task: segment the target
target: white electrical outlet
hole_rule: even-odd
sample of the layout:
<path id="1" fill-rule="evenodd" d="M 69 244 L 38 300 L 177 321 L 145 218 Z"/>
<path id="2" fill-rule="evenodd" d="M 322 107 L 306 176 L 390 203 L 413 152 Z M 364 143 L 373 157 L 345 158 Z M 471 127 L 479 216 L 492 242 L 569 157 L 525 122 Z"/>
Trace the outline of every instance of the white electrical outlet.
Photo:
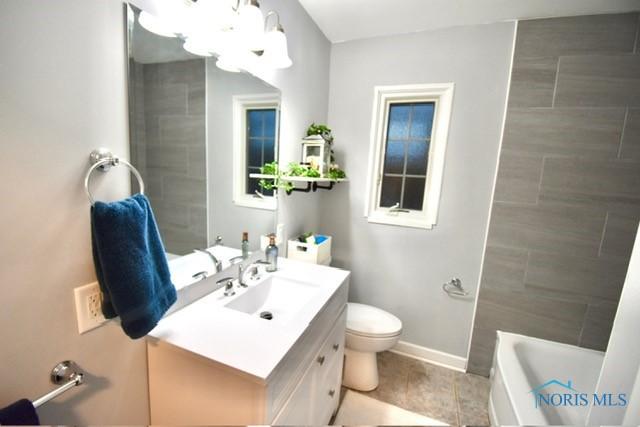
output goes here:
<path id="1" fill-rule="evenodd" d="M 101 307 L 102 299 L 102 295 L 98 283 L 94 282 L 74 289 L 74 293 L 76 310 L 78 326 L 78 330 L 80 334 L 84 333 L 98 327 L 107 321 L 103 316 Z"/>

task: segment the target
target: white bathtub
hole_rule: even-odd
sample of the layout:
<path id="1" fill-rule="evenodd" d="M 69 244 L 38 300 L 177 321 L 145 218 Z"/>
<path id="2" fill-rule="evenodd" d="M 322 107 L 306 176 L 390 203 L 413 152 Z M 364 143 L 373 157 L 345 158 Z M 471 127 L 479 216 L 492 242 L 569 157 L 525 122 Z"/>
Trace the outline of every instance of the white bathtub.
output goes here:
<path id="1" fill-rule="evenodd" d="M 583 393 L 594 393 L 604 358 L 604 352 L 498 331 L 497 336 L 497 343 L 491 375 L 491 388 L 489 406 L 491 425 L 585 425 L 589 406 L 560 406 L 542 405 L 536 408 L 534 395 L 529 391 L 555 378 L 563 383 L 571 381 L 574 388 Z"/>

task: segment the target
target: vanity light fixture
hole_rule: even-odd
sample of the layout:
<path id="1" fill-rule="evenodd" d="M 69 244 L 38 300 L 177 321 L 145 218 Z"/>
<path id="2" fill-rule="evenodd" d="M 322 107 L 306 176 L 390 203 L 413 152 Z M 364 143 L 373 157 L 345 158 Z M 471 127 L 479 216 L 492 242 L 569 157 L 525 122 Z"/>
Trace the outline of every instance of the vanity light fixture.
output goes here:
<path id="1" fill-rule="evenodd" d="M 245 4 L 239 6 L 237 20 L 237 24 L 234 28 L 238 35 L 243 46 L 250 51 L 261 51 L 264 47 L 264 22 L 262 13 L 257 0 L 246 0 Z"/>
<path id="2" fill-rule="evenodd" d="M 287 39 L 283 28 L 280 24 L 280 18 L 278 12 L 272 11 L 267 14 L 265 21 L 265 47 L 261 59 L 262 63 L 269 68 L 280 69 L 288 68 L 293 64 L 288 54 Z M 268 21 L 270 16 L 276 16 L 276 24 L 271 30 L 267 30 Z"/>
<path id="3" fill-rule="evenodd" d="M 142 10 L 138 18 L 139 24 L 148 31 L 164 37 L 179 37 L 184 40 L 183 49 L 195 55 L 205 57 L 214 55 L 218 57 L 216 65 L 225 71 L 238 72 L 243 69 L 249 70 L 256 66 L 268 69 L 281 69 L 290 67 L 292 63 L 288 53 L 287 40 L 278 12 L 270 11 L 264 18 L 257 0 L 201 0 L 195 1 L 186 6 L 183 2 L 161 0 L 157 3 L 161 6 L 156 15 Z M 275 25 L 269 28 L 269 19 L 272 15 L 276 17 Z"/>

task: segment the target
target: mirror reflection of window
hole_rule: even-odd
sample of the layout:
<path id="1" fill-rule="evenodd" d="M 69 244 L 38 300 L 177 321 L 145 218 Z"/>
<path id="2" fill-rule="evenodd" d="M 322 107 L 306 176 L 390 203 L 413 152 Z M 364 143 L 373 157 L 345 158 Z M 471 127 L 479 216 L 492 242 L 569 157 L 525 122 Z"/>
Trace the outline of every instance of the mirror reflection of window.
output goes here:
<path id="1" fill-rule="evenodd" d="M 233 184 L 233 204 L 239 207 L 247 208 L 273 210 L 277 209 L 277 190 L 261 188 L 259 184 L 261 179 L 250 175 L 261 174 L 261 168 L 267 163 L 277 161 L 280 106 L 279 94 L 269 93 L 258 93 L 254 94 L 233 96 L 234 145 Z"/>
<path id="2" fill-rule="evenodd" d="M 250 174 L 260 173 L 260 168 L 266 163 L 272 163 L 275 159 L 276 122 L 277 112 L 275 108 L 250 108 L 246 110 L 246 119 L 247 127 L 246 136 L 247 158 L 247 170 L 246 175 L 247 179 L 245 193 L 253 196 L 257 191 L 266 196 L 273 196 L 275 191 L 263 189 L 259 186 L 259 179 L 255 178 L 250 178 Z"/>

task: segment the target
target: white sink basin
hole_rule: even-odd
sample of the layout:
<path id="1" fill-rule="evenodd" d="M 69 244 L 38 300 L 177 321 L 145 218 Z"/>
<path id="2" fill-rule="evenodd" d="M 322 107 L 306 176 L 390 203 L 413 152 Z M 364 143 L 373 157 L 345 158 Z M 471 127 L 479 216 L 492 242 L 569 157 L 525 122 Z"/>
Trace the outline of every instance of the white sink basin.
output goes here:
<path id="1" fill-rule="evenodd" d="M 192 284 L 200 281 L 203 277 L 194 275 L 204 272 L 207 277 L 216 273 L 212 258 L 202 252 L 197 252 L 178 257 L 174 257 L 168 261 L 171 274 L 171 279 L 177 290 L 184 288 Z M 241 250 L 222 246 L 216 246 L 207 249 L 222 262 L 222 267 L 226 268 L 230 266 L 230 259 L 241 254 Z"/>
<path id="2" fill-rule="evenodd" d="M 298 315 L 304 315 L 306 305 L 314 299 L 319 292 L 319 288 L 311 284 L 278 277 L 269 277 L 269 278 L 249 289 L 244 293 L 225 305 L 228 308 L 245 313 L 252 316 L 281 325 L 285 325 L 298 318 Z"/>

